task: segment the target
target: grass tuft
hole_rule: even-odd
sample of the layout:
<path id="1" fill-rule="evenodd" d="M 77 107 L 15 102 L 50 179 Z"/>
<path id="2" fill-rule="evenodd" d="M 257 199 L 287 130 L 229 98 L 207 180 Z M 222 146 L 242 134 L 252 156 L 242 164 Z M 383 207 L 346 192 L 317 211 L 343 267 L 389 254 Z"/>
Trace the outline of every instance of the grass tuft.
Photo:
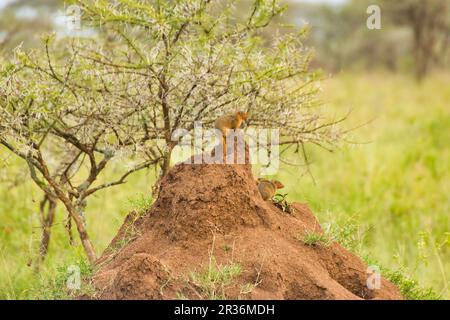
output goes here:
<path id="1" fill-rule="evenodd" d="M 153 200 L 151 196 L 147 195 L 140 193 L 142 194 L 140 194 L 133 198 L 129 198 L 128 200 L 128 204 L 130 208 L 129 212 L 130 211 L 135 211 L 138 213 L 138 217 L 143 215 L 150 210 L 152 203 L 153 205 Z"/>
<path id="2" fill-rule="evenodd" d="M 301 240 L 305 245 L 312 246 L 329 246 L 333 240 L 327 235 L 328 234 L 311 231 L 307 231 Z"/>
<path id="3" fill-rule="evenodd" d="M 197 287 L 198 287 L 203 298 L 211 300 L 220 300 L 227 299 L 226 293 L 226 289 L 232 284 L 234 279 L 240 275 L 242 271 L 240 264 L 236 263 L 231 263 L 224 265 L 219 265 L 213 256 L 208 265 L 202 272 L 192 272 L 190 276 L 190 281 Z"/>

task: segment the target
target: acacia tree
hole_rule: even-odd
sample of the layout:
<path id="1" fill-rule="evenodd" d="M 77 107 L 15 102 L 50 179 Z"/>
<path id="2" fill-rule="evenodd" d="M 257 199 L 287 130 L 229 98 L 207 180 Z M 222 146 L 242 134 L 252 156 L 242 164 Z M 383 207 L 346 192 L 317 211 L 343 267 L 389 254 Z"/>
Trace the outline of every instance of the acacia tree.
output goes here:
<path id="1" fill-rule="evenodd" d="M 333 126 L 339 121 L 326 122 L 314 107 L 318 106 L 316 95 L 319 89 L 316 75 L 307 69 L 312 54 L 301 43 L 305 29 L 285 34 L 266 44 L 258 34 L 277 16 L 285 10 L 274 0 L 258 0 L 248 7 L 246 19 L 237 18 L 236 1 L 222 3 L 205 0 L 151 1 L 136 0 L 100 1 L 76 1 L 83 11 L 83 24 L 93 30 L 91 37 L 53 43 L 50 38 L 46 38 L 44 53 L 17 53 L 17 61 L 3 67 L 0 88 L 0 143 L 27 162 L 33 180 L 44 192 L 49 203 L 61 201 L 75 223 L 84 248 L 91 262 L 95 261 L 95 252 L 87 232 L 83 215 L 87 198 L 99 190 L 123 183 L 129 174 L 150 166 L 159 166 L 162 177 L 168 172 L 172 152 L 178 142 L 172 140 L 173 133 L 180 129 L 191 132 L 197 120 L 208 126 L 221 114 L 244 110 L 250 114 L 249 126 L 280 129 L 280 145 L 304 150 L 304 143 L 312 143 L 329 149 L 340 136 Z M 125 172 L 119 179 L 99 185 L 97 179 L 114 157 L 123 153 L 133 154 L 139 163 Z"/>
<path id="2" fill-rule="evenodd" d="M 95 251 L 87 231 L 84 214 L 87 203 L 87 198 L 99 191 L 123 183 L 130 174 L 158 163 L 157 146 L 152 142 L 153 136 L 147 129 L 144 121 L 140 121 L 138 105 L 127 106 L 117 95 L 106 95 L 108 85 L 113 85 L 118 94 L 121 81 L 119 76 L 109 76 L 114 79 L 114 85 L 106 76 L 102 77 L 104 88 L 97 88 L 91 83 L 97 74 L 89 69 L 89 65 L 77 65 L 77 54 L 64 52 L 50 53 L 51 38 L 46 38 L 45 43 L 45 59 L 39 59 L 39 54 L 28 54 L 17 52 L 17 61 L 3 67 L 0 88 L 0 143 L 21 158 L 26 161 L 32 179 L 45 195 L 40 205 L 43 233 L 40 254 L 45 255 L 47 249 L 57 201 L 61 202 L 69 214 L 69 221 L 74 221 L 83 246 L 90 261 L 95 262 Z M 132 154 L 138 159 L 118 177 L 109 177 L 110 181 L 103 183 L 96 182 L 113 158 Z"/>

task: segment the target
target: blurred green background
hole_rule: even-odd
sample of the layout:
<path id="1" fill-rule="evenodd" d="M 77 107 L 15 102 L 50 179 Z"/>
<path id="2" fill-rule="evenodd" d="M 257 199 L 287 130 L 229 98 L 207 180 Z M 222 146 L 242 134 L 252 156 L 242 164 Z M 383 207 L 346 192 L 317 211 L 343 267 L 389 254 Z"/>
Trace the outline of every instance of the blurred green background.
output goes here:
<path id="1" fill-rule="evenodd" d="M 308 202 L 323 224 L 348 227 L 352 236 L 351 249 L 363 256 L 369 256 L 383 265 L 418 280 L 422 286 L 431 287 L 444 298 L 450 298 L 450 147 L 450 6 L 446 0 L 419 1 L 411 0 L 387 1 L 314 1 L 285 1 L 290 7 L 279 22 L 300 25 L 307 23 L 311 26 L 311 35 L 305 44 L 315 49 L 316 57 L 312 67 L 324 69 L 322 101 L 325 113 L 341 115 L 353 110 L 345 126 L 353 129 L 335 153 L 310 147 L 311 170 L 314 180 L 302 168 L 282 167 L 279 174 L 291 201 Z M 40 286 L 54 276 L 58 267 L 83 255 L 81 246 L 70 246 L 64 226 L 65 212 L 59 207 L 48 258 L 38 274 L 29 263 L 37 256 L 40 237 L 38 205 L 42 195 L 29 180 L 26 165 L 0 147 L 0 298 L 47 298 Z M 4 1 L 0 3 L 0 58 L 9 56 L 13 48 L 20 45 L 28 50 L 40 45 L 40 33 L 50 31 L 64 32 L 64 23 L 61 19 L 65 6 L 63 1 L 28 0 Z M 132 176 L 127 184 L 99 193 L 87 209 L 88 229 L 99 253 L 106 247 L 120 226 L 126 213 L 149 197 L 155 174 L 152 170 Z M 368 4 L 377 4 L 381 7 L 382 30 L 369 30 L 366 25 Z M 267 37 L 273 36 L 277 30 L 268 30 Z M 438 10 L 443 3 L 445 10 Z M 113 167 L 108 174 L 114 174 Z"/>

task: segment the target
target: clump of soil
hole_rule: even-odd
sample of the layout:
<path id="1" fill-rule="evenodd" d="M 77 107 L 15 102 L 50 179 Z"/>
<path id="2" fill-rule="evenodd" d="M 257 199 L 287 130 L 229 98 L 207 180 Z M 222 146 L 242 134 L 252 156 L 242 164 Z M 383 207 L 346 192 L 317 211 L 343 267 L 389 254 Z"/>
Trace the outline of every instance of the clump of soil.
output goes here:
<path id="1" fill-rule="evenodd" d="M 99 299 L 209 299 L 213 298 L 276 299 L 402 299 L 399 289 L 385 279 L 381 279 L 381 288 L 374 290 L 368 289 L 366 282 L 368 277 L 367 266 L 360 259 L 336 243 L 328 245 L 307 245 L 302 240 L 306 233 L 322 233 L 320 225 L 306 204 L 292 204 L 293 213 L 286 213 L 271 202 L 263 201 L 259 193 L 249 164 L 238 165 L 200 164 L 179 164 L 172 168 L 169 173 L 161 182 L 160 196 L 149 211 L 142 215 L 133 212 L 128 216 L 119 232 L 97 263 L 98 269 L 92 280 Z"/>

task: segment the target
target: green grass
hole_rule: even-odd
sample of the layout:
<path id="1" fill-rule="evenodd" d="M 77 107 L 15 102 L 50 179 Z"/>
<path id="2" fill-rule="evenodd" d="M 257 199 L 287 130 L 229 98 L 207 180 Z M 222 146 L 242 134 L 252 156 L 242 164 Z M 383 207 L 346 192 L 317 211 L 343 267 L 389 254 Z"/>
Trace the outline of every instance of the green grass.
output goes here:
<path id="1" fill-rule="evenodd" d="M 309 246 L 329 246 L 332 240 L 331 239 L 327 234 L 309 231 L 307 231 L 302 239 L 300 239 L 303 243 Z"/>
<path id="2" fill-rule="evenodd" d="M 93 270 L 86 259 L 83 256 L 78 259 L 67 263 L 58 267 L 54 276 L 46 279 L 42 279 L 41 283 L 37 286 L 29 291 L 29 299 L 50 300 L 55 300 L 53 299 L 64 300 L 71 299 L 79 297 L 83 295 L 87 295 L 91 297 L 95 296 L 95 291 L 90 284 L 89 278 L 92 274 Z"/>
<path id="3" fill-rule="evenodd" d="M 450 298 L 450 223 L 449 219 L 450 205 L 449 197 L 450 183 L 450 76 L 433 76 L 420 86 L 407 76 L 384 74 L 360 75 L 342 74 L 324 82 L 324 97 L 328 109 L 340 115 L 353 108 L 347 127 L 356 126 L 373 119 L 371 123 L 349 134 L 348 140 L 359 143 L 343 144 L 334 155 L 315 148 L 309 148 L 316 185 L 296 168 L 283 167 L 277 178 L 287 186 L 282 190 L 288 194 L 289 201 L 308 202 L 324 227 L 348 248 L 384 267 L 383 273 L 401 288 L 407 297 L 413 299 L 429 299 L 437 297 Z M 42 292 L 40 298 L 50 298 L 66 294 L 59 286 L 63 268 L 83 255 L 81 245 L 70 247 L 64 227 L 65 213 L 59 205 L 48 258 L 38 274 L 28 263 L 36 257 L 40 234 L 37 210 L 41 194 L 30 182 L 24 164 L 13 157 L 8 157 L 6 169 L 3 160 L 8 154 L 0 147 L 0 181 L 6 177 L 9 182 L 0 184 L 0 299 L 19 299 L 38 298 L 36 292 Z M 149 170 L 130 177 L 127 184 L 104 191 L 91 199 L 86 214 L 90 233 L 99 255 L 105 249 L 119 228 L 126 214 L 133 208 L 139 211 L 148 208 L 154 172 Z M 432 287 L 435 293 L 429 293 L 420 287 Z M 116 174 L 114 170 L 108 170 L 109 175 Z M 200 272 L 197 279 L 202 280 Z"/>
<path id="4" fill-rule="evenodd" d="M 405 277 L 405 270 L 398 270 L 394 271 L 382 268 L 381 271 L 383 276 L 393 283 L 397 285 L 404 297 L 409 300 L 439 300 L 443 298 L 441 295 L 437 294 L 433 288 L 425 288 L 421 287 L 417 281 L 411 278 Z"/>
<path id="5" fill-rule="evenodd" d="M 411 300 L 436 300 L 444 298 L 432 288 L 428 287 L 422 287 L 417 281 L 408 275 L 408 271 L 403 268 L 392 270 L 381 265 L 379 262 L 369 255 L 364 253 L 365 249 L 363 246 L 366 231 L 361 229 L 361 227 L 355 224 L 354 219 L 350 217 L 350 218 L 340 224 L 334 223 L 324 223 L 325 230 L 322 236 L 314 234 L 309 239 L 321 239 L 320 236 L 324 237 L 328 243 L 335 241 L 361 257 L 366 262 L 368 266 L 378 267 L 383 277 L 396 284 L 405 298 Z"/>
<path id="6" fill-rule="evenodd" d="M 294 168 L 284 167 L 276 178 L 284 183 L 290 201 L 308 202 L 323 225 L 345 226 L 350 218 L 364 233 L 357 245 L 360 255 L 367 254 L 377 260 L 383 266 L 392 270 L 400 270 L 408 278 L 417 279 L 421 285 L 432 288 L 444 298 L 450 298 L 449 288 L 450 284 L 450 194 L 450 75 L 434 76 L 420 86 L 406 76 L 386 74 L 358 75 L 347 75 L 343 74 L 324 82 L 324 99 L 331 111 L 340 116 L 350 109 L 354 110 L 346 125 L 352 127 L 373 120 L 361 128 L 350 133 L 346 138 L 353 143 L 342 144 L 335 154 L 309 147 L 312 172 L 317 184 Z"/>
<path id="7" fill-rule="evenodd" d="M 140 216 L 144 214 L 150 209 L 153 202 L 152 196 L 151 198 L 149 194 L 146 194 L 142 193 L 132 198 L 128 199 L 129 209 L 129 211 L 135 210 L 138 214 L 138 216 Z"/>
<path id="8" fill-rule="evenodd" d="M 0 299 L 37 299 L 35 292 L 42 290 L 42 298 L 53 296 L 50 284 L 55 282 L 61 268 L 85 255 L 76 235 L 77 244 L 71 247 L 64 227 L 66 214 L 59 203 L 50 246 L 50 250 L 46 260 L 38 273 L 31 262 L 37 258 L 40 235 L 38 211 L 38 203 L 41 198 L 41 194 L 33 184 L 26 182 L 13 185 L 9 183 L 0 183 Z M 90 199 L 86 214 L 89 231 L 98 254 L 101 254 L 118 230 L 127 214 L 133 210 L 140 212 L 148 207 L 151 196 L 151 185 L 153 180 L 154 172 L 149 171 L 139 173 L 129 178 L 127 184 L 99 193 Z M 23 180 L 28 179 L 26 168 L 21 162 L 13 158 L 9 158 L 7 169 L 1 168 L 9 180 L 18 176 Z M 8 154 L 0 147 L 0 160 Z M 109 170 L 108 175 L 114 175 L 116 168 Z M 144 198 L 146 189 L 148 197 Z"/>
<path id="9" fill-rule="evenodd" d="M 195 286 L 199 288 L 200 294 L 203 298 L 211 300 L 222 300 L 227 298 L 225 291 L 233 282 L 233 280 L 241 274 L 242 270 L 241 266 L 237 263 L 231 263 L 222 265 L 217 263 L 215 258 L 212 256 L 208 265 L 205 269 L 200 272 L 192 272 L 190 276 L 190 280 Z"/>

